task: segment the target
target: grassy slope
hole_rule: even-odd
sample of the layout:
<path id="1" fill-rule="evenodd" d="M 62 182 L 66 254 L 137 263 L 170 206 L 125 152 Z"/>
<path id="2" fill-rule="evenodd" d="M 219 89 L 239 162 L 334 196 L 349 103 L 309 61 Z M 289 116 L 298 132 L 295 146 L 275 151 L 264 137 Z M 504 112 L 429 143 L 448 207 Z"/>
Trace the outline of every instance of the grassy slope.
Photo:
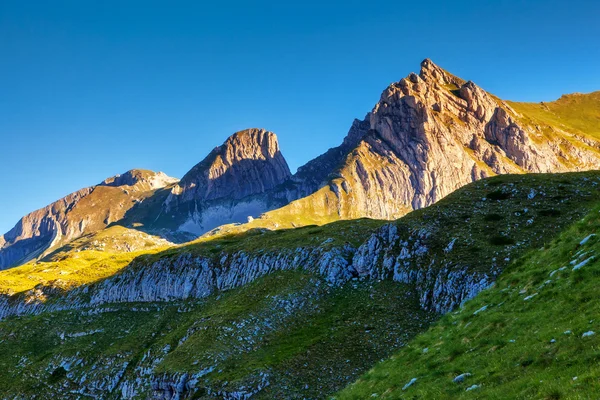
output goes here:
<path id="1" fill-rule="evenodd" d="M 62 259 L 70 253 L 76 252 L 89 251 L 88 250 L 111 253 L 118 253 L 147 250 L 152 250 L 158 248 L 166 248 L 174 244 L 160 237 L 151 235 L 135 229 L 131 229 L 118 225 L 113 225 L 103 230 L 80 237 L 57 249 L 43 258 L 42 261 L 54 261 Z"/>
<path id="2" fill-rule="evenodd" d="M 553 102 L 530 103 L 511 102 L 507 102 L 511 107 L 531 121 L 536 124 L 548 125 L 553 126 L 562 130 L 573 131 L 590 135 L 596 138 L 600 138 L 600 91 L 587 94 L 573 94 L 565 95 Z"/>
<path id="3" fill-rule="evenodd" d="M 196 371 L 214 364 L 210 360 L 219 359 L 219 369 L 206 376 L 199 386 L 236 389 L 266 370 L 271 376 L 271 385 L 261 395 L 265 398 L 283 398 L 290 393 L 311 397 L 335 392 L 425 328 L 434 316 L 420 310 L 410 287 L 391 282 L 353 282 L 341 289 L 328 288 L 316 277 L 297 271 L 268 276 L 248 286 L 200 302 L 106 305 L 118 311 L 94 315 L 73 311 L 10 319 L 0 323 L 0 354 L 6 355 L 0 378 L 0 391 L 33 393 L 45 387 L 49 394 L 60 385 L 75 389 L 75 382 L 91 372 L 93 363 L 111 362 L 117 366 L 128 360 L 135 364 L 147 348 L 165 355 L 156 371 L 168 373 Z M 487 270 L 493 257 L 501 266 L 505 257 L 514 258 L 529 248 L 547 243 L 560 229 L 580 219 L 598 199 L 599 173 L 592 172 L 572 174 L 500 176 L 466 186 L 435 205 L 412 213 L 396 222 L 400 236 L 424 229 L 432 233 L 429 245 L 432 258 L 445 258 L 459 266 Z M 289 230 L 270 231 L 256 230 L 237 235 L 201 239 L 196 243 L 140 256 L 150 258 L 176 256 L 185 251 L 219 258 L 221 253 L 241 250 L 258 253 L 302 246 L 337 246 L 347 242 L 357 246 L 384 222 L 364 219 Z M 0 289 L 18 291 L 33 287 L 40 280 L 51 281 L 50 274 L 77 285 L 94 281 L 128 266 L 129 259 L 113 259 L 114 270 L 98 268 L 91 253 L 85 250 L 59 262 L 35 264 L 0 272 Z M 75 357 L 87 360 L 83 367 L 72 368 L 71 376 L 54 381 L 50 377 L 65 357 Z M 60 339 L 60 333 L 88 332 L 98 327 L 106 331 L 75 338 Z M 268 332 L 261 330 L 260 339 L 245 339 L 274 319 L 282 322 Z M 286 316 L 286 306 L 302 300 L 301 306 Z M 453 238 L 459 239 L 449 254 L 443 250 Z M 108 375 L 117 373 L 114 369 L 99 369 Z M 133 252 L 110 257 L 136 257 Z M 285 299 L 283 305 L 271 302 L 276 298 Z M 147 306 L 153 311 L 134 311 Z M 76 260 L 89 255 L 91 260 Z M 189 338 L 179 346 L 179 340 Z"/>
<path id="4" fill-rule="evenodd" d="M 86 251 L 70 254 L 58 261 L 42 262 L 33 262 L 17 267 L 0 271 L 0 294 L 17 294 L 32 289 L 38 285 L 51 286 L 64 289 L 91 283 L 113 275 L 131 263 L 135 257 L 148 252 L 136 252 L 113 254 L 100 251 Z"/>
<path id="5" fill-rule="evenodd" d="M 587 205 L 597 200 L 599 172 L 588 173 L 509 175 L 495 177 L 468 185 L 430 207 L 415 211 L 397 221 L 400 231 L 406 234 L 423 228 L 435 232 L 436 242 L 431 244 L 444 257 L 448 257 L 463 265 L 478 265 L 482 258 L 499 257 L 499 264 L 506 255 L 511 257 L 529 246 L 555 234 L 555 227 L 566 226 L 585 212 Z M 66 288 L 93 282 L 118 273 L 137 257 L 147 258 L 148 263 L 162 257 L 175 257 L 184 252 L 219 258 L 222 252 L 265 252 L 302 247 L 333 247 L 348 243 L 357 248 L 375 230 L 388 221 L 361 219 L 335 222 L 327 225 L 270 231 L 262 229 L 204 237 L 192 243 L 163 250 L 159 249 L 114 254 L 90 250 L 70 253 L 53 261 L 32 263 L 0 272 L 0 293 L 19 293 L 33 288 L 39 284 Z M 454 238 L 461 238 L 454 252 L 447 255 L 441 251 Z M 528 198 L 532 187 L 537 194 L 532 200 Z M 504 246 L 496 244 L 505 240 Z"/>
<path id="6" fill-rule="evenodd" d="M 419 309 L 417 296 L 406 296 L 408 286 L 384 282 L 371 284 L 355 282 L 341 288 L 330 288 L 317 277 L 297 272 L 286 272 L 265 277 L 243 288 L 200 302 L 155 303 L 111 306 L 109 312 L 90 315 L 78 312 L 59 312 L 26 318 L 12 318 L 0 324 L 0 393 L 9 397 L 17 394 L 47 398 L 79 389 L 82 377 L 113 376 L 125 361 L 132 361 L 132 366 L 126 370 L 125 379 L 134 377 L 133 366 L 149 351 L 153 354 L 165 354 L 164 359 L 158 366 L 158 372 L 172 373 L 198 370 L 198 366 L 209 367 L 219 360 L 219 370 L 204 376 L 199 385 L 220 389 L 236 388 L 260 372 L 270 373 L 272 385 L 260 395 L 264 398 L 282 398 L 283 393 L 314 397 L 321 393 L 335 392 L 378 360 L 386 356 L 428 325 L 433 316 Z M 302 307 L 291 314 L 285 310 L 296 301 L 302 302 Z M 72 335 L 99 329 L 103 331 L 76 337 Z M 59 367 L 70 361 L 73 366 L 64 371 Z M 105 398 L 120 397 L 120 393 L 104 394 Z M 268 330 L 270 325 L 277 326 L 277 330 Z"/>
<path id="7" fill-rule="evenodd" d="M 390 359 L 378 365 L 356 382 L 338 395 L 338 399 L 389 398 L 490 398 L 494 399 L 517 398 L 545 398 L 549 399 L 572 398 L 594 398 L 600 391 L 600 305 L 597 300 L 600 290 L 597 284 L 600 273 L 600 241 L 593 236 L 584 244 L 580 244 L 585 237 L 600 231 L 600 212 L 596 208 L 583 220 L 577 223 L 544 248 L 532 251 L 512 264 L 492 287 L 464 305 L 459 311 L 448 314 L 425 333 L 419 336 Z M 453 383 L 453 379 L 463 373 L 473 374 L 462 383 Z M 573 272 L 574 266 L 589 258 L 588 264 Z M 413 378 L 417 378 L 416 382 L 405 390 L 401 389 Z M 588 337 L 582 336 L 588 330 L 599 333 Z M 466 391 L 473 385 L 481 385 L 474 390 Z"/>

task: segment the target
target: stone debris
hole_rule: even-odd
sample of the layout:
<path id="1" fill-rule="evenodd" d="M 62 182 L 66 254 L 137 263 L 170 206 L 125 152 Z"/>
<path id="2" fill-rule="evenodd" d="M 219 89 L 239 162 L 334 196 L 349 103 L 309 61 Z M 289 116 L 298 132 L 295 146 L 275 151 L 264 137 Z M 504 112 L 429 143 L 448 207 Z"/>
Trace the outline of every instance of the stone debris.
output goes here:
<path id="1" fill-rule="evenodd" d="M 460 383 L 464 382 L 466 378 L 471 376 L 471 373 L 464 373 L 455 377 L 453 380 L 454 383 Z"/>
<path id="2" fill-rule="evenodd" d="M 411 386 L 416 383 L 417 379 L 418 378 L 412 378 L 408 383 L 403 386 L 402 390 L 404 391 L 408 389 Z"/>

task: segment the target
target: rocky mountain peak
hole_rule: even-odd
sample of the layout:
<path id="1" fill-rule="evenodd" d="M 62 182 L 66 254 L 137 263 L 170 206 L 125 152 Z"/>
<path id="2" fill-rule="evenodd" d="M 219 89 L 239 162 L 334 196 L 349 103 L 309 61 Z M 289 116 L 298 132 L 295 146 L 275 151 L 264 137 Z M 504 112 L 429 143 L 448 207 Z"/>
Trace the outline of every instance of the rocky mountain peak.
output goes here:
<path id="1" fill-rule="evenodd" d="M 12 229 L 0 237 L 0 270 L 42 256 L 50 250 L 65 244 L 84 235 L 100 231 L 112 223 L 123 219 L 129 210 L 152 196 L 156 190 L 175 183 L 178 181 L 161 172 L 135 169 L 106 179 L 97 185 L 81 189 L 66 196 L 45 207 L 32 212 L 22 217 Z"/>
<path id="2" fill-rule="evenodd" d="M 237 132 L 228 138 L 223 145 L 217 147 L 202 161 L 190 170 L 182 179 L 179 185 L 173 191 L 166 204 L 170 204 L 176 195 L 183 201 L 196 200 L 204 201 L 222 198 L 238 199 L 255 194 L 263 193 L 281 183 L 291 176 L 290 170 L 280 150 L 276 135 L 270 131 L 254 128 Z"/>
<path id="3" fill-rule="evenodd" d="M 559 172 L 597 169 L 600 164 L 600 141 L 573 131 L 565 131 L 566 125 L 544 127 L 531 122 L 526 113 L 519 114 L 512 103 L 504 101 L 487 92 L 473 82 L 461 79 L 438 66 L 429 59 L 424 59 L 419 74 L 412 73 L 387 87 L 365 121 L 355 121 L 343 145 L 329 151 L 298 170 L 298 177 L 316 176 L 311 187 L 320 189 L 313 194 L 269 215 L 264 221 L 285 213 L 299 215 L 299 222 L 308 215 L 315 215 L 315 221 L 327 221 L 343 218 L 367 217 L 389 219 L 396 218 L 412 210 L 431 205 L 455 190 L 473 181 L 498 174 L 537 172 Z M 594 102 L 586 97 L 588 114 L 587 126 L 596 126 L 593 117 Z M 315 213 L 317 203 L 320 214 Z"/>
<path id="4" fill-rule="evenodd" d="M 198 236 L 224 224 L 246 222 L 281 204 L 273 201 L 272 192 L 279 185 L 288 180 L 291 176 L 289 168 L 280 150 L 276 135 L 264 129 L 253 128 L 234 133 L 220 146 L 213 149 L 208 156 L 189 171 L 178 184 L 173 186 L 162 204 L 161 220 L 156 220 L 158 225 L 175 227 L 176 231 Z"/>

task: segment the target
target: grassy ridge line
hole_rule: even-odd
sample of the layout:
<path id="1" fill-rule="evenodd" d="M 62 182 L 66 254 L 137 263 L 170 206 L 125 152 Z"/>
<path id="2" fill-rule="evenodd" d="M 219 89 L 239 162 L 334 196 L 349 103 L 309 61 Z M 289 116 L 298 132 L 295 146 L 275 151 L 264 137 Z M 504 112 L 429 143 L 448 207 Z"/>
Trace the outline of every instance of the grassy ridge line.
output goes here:
<path id="1" fill-rule="evenodd" d="M 566 95 L 555 101 L 551 102 L 529 103 L 506 101 L 513 109 L 524 116 L 526 120 L 538 124 L 553 126 L 562 130 L 573 131 L 589 135 L 596 138 L 600 138 L 600 91 L 584 94 L 577 93 Z"/>
<path id="2" fill-rule="evenodd" d="M 597 301 L 600 291 L 598 284 L 600 276 L 600 242 L 595 234 L 600 233 L 600 215 L 597 207 L 583 220 L 575 224 L 545 248 L 533 251 L 513 263 L 500 277 L 495 285 L 467 303 L 458 311 L 445 316 L 425 333 L 415 338 L 411 343 L 389 359 L 379 364 L 335 397 L 341 399 L 383 398 L 388 399 L 480 398 L 501 399 L 512 398 L 581 399 L 594 398 L 600 391 L 600 305 Z M 472 374 L 457 384 L 453 380 L 461 374 Z M 414 383 L 406 387 L 414 379 Z"/>

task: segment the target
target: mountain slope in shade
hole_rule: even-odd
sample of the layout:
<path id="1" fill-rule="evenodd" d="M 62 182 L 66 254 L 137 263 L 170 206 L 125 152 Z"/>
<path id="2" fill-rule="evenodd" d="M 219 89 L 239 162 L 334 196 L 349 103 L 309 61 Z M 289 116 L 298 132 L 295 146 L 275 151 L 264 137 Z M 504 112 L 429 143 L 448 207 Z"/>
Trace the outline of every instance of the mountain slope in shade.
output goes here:
<path id="1" fill-rule="evenodd" d="M 498 174 L 536 172 L 559 172 L 598 169 L 600 165 L 600 145 L 591 127 L 588 135 L 583 131 L 600 112 L 600 102 L 593 101 L 595 95 L 572 95 L 586 97 L 583 113 L 578 111 L 575 102 L 558 101 L 556 107 L 551 105 L 548 109 L 559 109 L 553 118 L 534 112 L 539 107 L 502 101 L 471 82 L 467 82 L 449 73 L 427 59 L 422 62 L 419 76 L 413 73 L 388 87 L 365 120 L 353 125 L 362 127 L 362 134 L 357 136 L 352 130 L 345 142 L 355 138 L 353 148 L 345 148 L 339 164 L 327 173 L 327 178 L 316 192 L 277 210 L 266 213 L 260 221 L 255 221 L 247 227 L 295 226 L 310 223 L 323 223 L 338 219 L 365 217 L 387 219 L 396 218 L 408 212 L 434 203 L 453 191 L 472 181 Z M 555 123 L 561 116 L 569 115 L 567 111 L 570 106 L 575 107 L 568 124 Z"/>
<path id="2" fill-rule="evenodd" d="M 98 185 L 82 189 L 25 216 L 8 232 L 0 237 L 0 270 L 28 261 L 84 235 L 102 230 L 112 223 L 122 220 L 128 210 L 153 195 L 156 190 L 175 183 L 177 180 L 169 177 L 163 173 L 144 170 L 132 170 L 120 175 L 109 178 Z"/>
<path id="3" fill-rule="evenodd" d="M 600 275 L 600 242 L 597 235 L 600 230 L 599 210 L 597 206 L 583 219 L 579 220 L 556 239 L 514 261 L 492 286 L 454 312 L 446 314 L 441 320 L 388 359 L 378 364 L 334 398 L 341 400 L 362 399 L 373 397 L 384 399 L 408 398 L 413 399 L 596 399 L 600 390 L 600 365 L 597 361 L 600 342 L 600 305 L 597 300 L 600 293 L 597 279 Z"/>

